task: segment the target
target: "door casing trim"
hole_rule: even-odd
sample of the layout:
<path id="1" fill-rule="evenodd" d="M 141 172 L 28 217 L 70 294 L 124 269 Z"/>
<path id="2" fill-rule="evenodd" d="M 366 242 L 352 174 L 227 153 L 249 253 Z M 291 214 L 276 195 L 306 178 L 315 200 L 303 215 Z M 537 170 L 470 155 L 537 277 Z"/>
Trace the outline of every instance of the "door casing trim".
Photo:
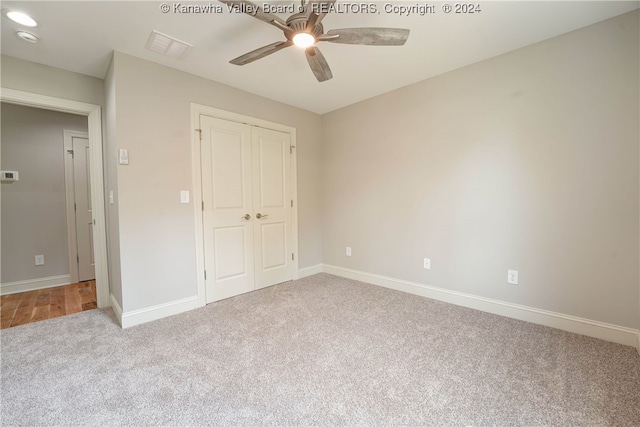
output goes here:
<path id="1" fill-rule="evenodd" d="M 201 114 L 216 118 L 274 130 L 290 134 L 292 147 L 297 146 L 296 133 L 296 128 L 289 126 L 204 105 L 191 103 L 191 123 L 192 135 L 191 139 L 193 201 L 195 228 L 196 260 L 197 306 L 206 306 L 206 289 L 204 277 L 205 266 L 204 251 L 204 234 L 202 204 L 203 200 L 202 196 L 200 135 L 199 128 Z M 297 186 L 297 151 L 295 147 L 291 155 L 291 197 L 293 201 L 292 218 L 292 233 L 294 258 L 293 262 L 294 280 L 298 278 L 299 257 L 298 252 L 298 209 Z"/>

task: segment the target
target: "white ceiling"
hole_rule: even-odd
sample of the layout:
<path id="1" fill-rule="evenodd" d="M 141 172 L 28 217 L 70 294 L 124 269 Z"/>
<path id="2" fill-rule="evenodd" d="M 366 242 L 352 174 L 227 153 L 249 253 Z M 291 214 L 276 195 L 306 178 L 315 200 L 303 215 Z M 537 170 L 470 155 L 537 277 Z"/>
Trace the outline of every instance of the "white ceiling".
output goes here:
<path id="1" fill-rule="evenodd" d="M 113 49 L 200 76 L 278 101 L 318 113 L 325 113 L 394 89 L 628 12 L 640 6 L 639 1 L 504 1 L 480 2 L 481 12 L 467 15 L 442 13 L 443 2 L 432 2 L 437 13 L 421 16 L 401 16 L 383 11 L 385 2 L 374 2 L 380 13 L 330 13 L 323 21 L 325 29 L 356 27 L 398 27 L 412 30 L 407 43 L 401 47 L 357 46 L 323 42 L 318 44 L 333 71 L 333 79 L 322 83 L 317 82 L 307 64 L 303 51 L 291 47 L 242 67 L 229 64 L 229 60 L 254 49 L 285 38 L 279 29 L 244 14 L 227 12 L 225 4 L 212 2 L 181 2 L 185 4 L 220 4 L 226 12 L 220 14 L 195 14 L 161 13 L 159 1 L 86 1 L 64 2 L 2 1 L 2 10 L 19 10 L 30 14 L 40 25 L 28 30 L 41 38 L 38 44 L 30 44 L 18 38 L 14 32 L 24 28 L 2 16 L 2 54 L 102 78 L 104 77 Z M 169 59 L 144 48 L 152 29 L 195 45 L 182 60 Z M 427 4 L 423 2 L 396 1 L 394 5 Z M 180 2 L 166 1 L 171 7 Z"/>

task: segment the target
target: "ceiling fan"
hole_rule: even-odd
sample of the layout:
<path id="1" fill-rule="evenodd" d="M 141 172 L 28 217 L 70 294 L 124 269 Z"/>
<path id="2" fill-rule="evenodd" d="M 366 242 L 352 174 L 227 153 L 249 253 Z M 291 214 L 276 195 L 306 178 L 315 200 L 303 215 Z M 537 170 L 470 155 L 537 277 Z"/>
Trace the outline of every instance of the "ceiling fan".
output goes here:
<path id="1" fill-rule="evenodd" d="M 270 44 L 249 52 L 230 61 L 233 65 L 245 65 L 290 46 L 294 45 L 305 49 L 305 54 L 310 67 L 318 81 L 322 82 L 332 78 L 332 72 L 325 58 L 315 44 L 324 41 L 335 43 L 362 45 L 395 46 L 403 45 L 407 40 L 410 30 L 394 28 L 358 28 L 336 29 L 325 32 L 321 21 L 331 9 L 336 0 L 302 0 L 301 12 L 293 14 L 285 21 L 248 0 L 219 0 L 223 3 L 233 6 L 238 10 L 274 26 L 283 31 L 286 41 L 281 41 Z"/>

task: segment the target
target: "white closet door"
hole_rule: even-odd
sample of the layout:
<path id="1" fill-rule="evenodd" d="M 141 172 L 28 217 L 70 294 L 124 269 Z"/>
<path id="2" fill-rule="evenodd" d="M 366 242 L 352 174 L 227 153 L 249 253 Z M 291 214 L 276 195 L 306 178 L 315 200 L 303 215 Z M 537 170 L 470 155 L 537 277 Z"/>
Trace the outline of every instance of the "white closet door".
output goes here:
<path id="1" fill-rule="evenodd" d="M 293 265 L 291 186 L 291 143 L 289 134 L 263 128 L 253 127 L 252 132 L 253 184 L 253 205 L 255 213 L 254 240 L 255 268 L 255 279 L 256 289 L 291 280 L 294 276 Z"/>
<path id="2" fill-rule="evenodd" d="M 200 119 L 202 137 L 201 144 L 204 240 L 205 244 L 206 292 L 207 303 L 255 290 L 254 267 L 254 215 L 252 205 L 252 179 L 251 128 L 247 125 L 226 121 L 202 115 Z"/>

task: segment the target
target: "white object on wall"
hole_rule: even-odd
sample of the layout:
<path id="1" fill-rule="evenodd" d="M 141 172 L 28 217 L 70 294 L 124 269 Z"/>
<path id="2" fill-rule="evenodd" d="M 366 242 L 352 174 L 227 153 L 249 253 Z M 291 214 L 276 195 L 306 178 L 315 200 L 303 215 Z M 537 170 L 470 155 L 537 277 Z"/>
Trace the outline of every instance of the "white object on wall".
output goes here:
<path id="1" fill-rule="evenodd" d="M 188 190 L 182 190 L 180 193 L 180 203 L 184 204 L 188 204 L 190 200 L 190 194 Z"/>
<path id="2" fill-rule="evenodd" d="M 119 148 L 119 164 L 122 165 L 127 165 L 129 164 L 128 149 L 121 148 L 120 150 Z"/>
<path id="3" fill-rule="evenodd" d="M 16 171 L 2 171 L 1 174 L 1 181 L 3 182 L 12 183 L 18 181 L 19 181 L 19 173 Z"/>

